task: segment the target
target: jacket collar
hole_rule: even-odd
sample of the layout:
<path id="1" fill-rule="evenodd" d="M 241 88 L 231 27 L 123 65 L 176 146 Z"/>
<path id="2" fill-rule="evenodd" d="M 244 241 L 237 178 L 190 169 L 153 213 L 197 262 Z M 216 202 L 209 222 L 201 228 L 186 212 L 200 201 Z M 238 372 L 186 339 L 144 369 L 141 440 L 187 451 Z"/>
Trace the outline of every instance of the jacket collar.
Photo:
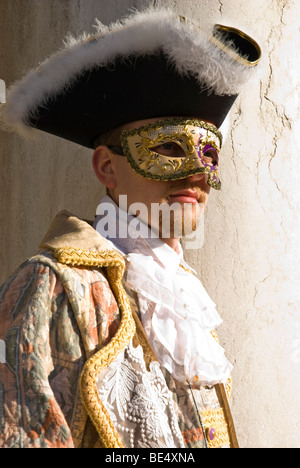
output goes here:
<path id="1" fill-rule="evenodd" d="M 59 263 L 75 266 L 83 266 L 101 268 L 108 268 L 113 276 L 114 281 L 121 282 L 125 268 L 125 260 L 117 251 L 112 248 L 111 244 L 107 241 L 92 227 L 90 223 L 73 215 L 67 211 L 63 210 L 55 217 L 48 230 L 39 247 L 42 250 L 46 249 L 52 251 L 54 256 Z"/>
<path id="2" fill-rule="evenodd" d="M 71 248 L 85 250 L 97 250 L 95 251 L 111 250 L 111 246 L 92 226 L 93 222 L 88 221 L 77 217 L 65 210 L 61 210 L 56 216 L 52 222 L 46 234 L 42 240 L 40 245 L 40 249 L 49 249 L 53 251 L 57 249 Z"/>

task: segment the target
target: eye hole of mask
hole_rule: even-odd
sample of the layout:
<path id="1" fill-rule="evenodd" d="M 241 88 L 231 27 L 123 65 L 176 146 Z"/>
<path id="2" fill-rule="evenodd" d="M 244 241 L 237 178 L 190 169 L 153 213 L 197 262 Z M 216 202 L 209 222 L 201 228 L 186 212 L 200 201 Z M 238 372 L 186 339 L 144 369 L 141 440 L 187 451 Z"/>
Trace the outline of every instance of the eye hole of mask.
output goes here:
<path id="1" fill-rule="evenodd" d="M 204 148 L 202 158 L 205 164 L 209 165 L 210 166 L 216 166 L 218 163 L 218 151 L 214 148 L 211 146 L 209 145 Z"/>
<path id="2" fill-rule="evenodd" d="M 182 158 L 187 156 L 184 150 L 179 144 L 169 141 L 170 142 L 167 141 L 153 148 L 150 150 L 160 155 L 166 156 L 169 157 L 175 157 Z"/>

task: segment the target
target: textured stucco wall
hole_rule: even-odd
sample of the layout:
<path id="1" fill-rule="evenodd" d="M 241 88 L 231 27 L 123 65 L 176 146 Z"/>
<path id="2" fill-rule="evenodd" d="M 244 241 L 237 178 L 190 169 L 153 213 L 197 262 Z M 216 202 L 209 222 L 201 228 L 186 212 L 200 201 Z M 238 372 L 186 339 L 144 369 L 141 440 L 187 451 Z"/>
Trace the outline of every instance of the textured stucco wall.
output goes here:
<path id="1" fill-rule="evenodd" d="M 300 45 L 300 6 L 298 0 L 198 0 L 163 0 L 159 1 L 105 0 L 0 0 L 0 76 L 9 85 L 59 47 L 65 33 L 91 32 L 95 17 L 107 23 L 123 15 L 131 7 L 140 7 L 153 3 L 170 6 L 205 26 L 210 22 L 220 22 L 238 27 L 253 35 L 262 45 L 264 57 L 259 78 L 239 98 L 232 112 L 232 129 L 224 147 L 221 168 L 224 189 L 219 193 L 213 192 L 205 219 L 205 242 L 201 251 L 187 251 L 188 260 L 199 272 L 205 286 L 216 303 L 224 321 L 219 333 L 228 355 L 235 364 L 233 410 L 241 447 L 299 447 L 300 393 L 299 383 L 300 365 L 299 271 L 300 193 L 298 186 L 300 134 L 299 102 L 300 68 L 298 64 Z M 87 218 L 92 218 L 103 190 L 99 185 L 91 167 L 91 152 L 73 144 L 45 135 L 37 142 L 25 143 L 16 136 L 0 132 L 0 218 L 1 222 L 0 255 L 0 283 L 25 259 L 33 254 L 49 223 L 59 209 L 65 208 Z"/>

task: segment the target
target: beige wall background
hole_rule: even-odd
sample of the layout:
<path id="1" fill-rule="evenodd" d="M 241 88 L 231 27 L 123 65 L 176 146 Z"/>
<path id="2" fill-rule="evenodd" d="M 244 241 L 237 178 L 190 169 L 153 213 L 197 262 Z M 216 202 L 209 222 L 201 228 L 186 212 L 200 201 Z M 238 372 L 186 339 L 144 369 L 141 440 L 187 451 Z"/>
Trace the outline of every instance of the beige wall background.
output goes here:
<path id="1" fill-rule="evenodd" d="M 299 58 L 300 44 L 300 5 L 298 0 L 164 0 L 0 0 L 0 76 L 9 86 L 59 47 L 68 31 L 76 35 L 83 31 L 92 32 L 95 16 L 106 24 L 129 12 L 129 8 L 154 4 L 167 5 L 204 26 L 218 22 L 238 27 L 253 35 L 263 48 L 263 61 L 259 77 L 239 97 L 231 116 L 232 128 L 224 147 L 221 168 L 223 188 L 219 194 L 213 191 L 205 220 L 205 243 L 199 251 L 190 250 L 186 252 L 187 259 L 197 270 L 224 320 L 219 333 L 228 356 L 234 364 L 234 393 L 232 407 L 241 447 L 300 447 L 300 296 L 299 220 L 300 200 L 299 179 L 300 121 L 299 96 L 300 74 Z M 0 282 L 4 281 L 21 262 L 34 253 L 51 220 L 59 210 L 64 208 L 86 218 L 92 218 L 103 191 L 91 169 L 91 151 L 42 133 L 38 140 L 25 143 L 17 136 L 0 131 L 0 218 L 1 222 L 0 245 Z"/>

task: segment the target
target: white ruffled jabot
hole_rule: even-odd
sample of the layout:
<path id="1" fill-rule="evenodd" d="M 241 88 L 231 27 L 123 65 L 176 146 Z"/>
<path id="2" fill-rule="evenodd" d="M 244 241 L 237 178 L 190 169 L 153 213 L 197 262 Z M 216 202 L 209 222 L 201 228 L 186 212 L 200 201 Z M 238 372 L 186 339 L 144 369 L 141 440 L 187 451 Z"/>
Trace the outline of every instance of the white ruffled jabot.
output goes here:
<path id="1" fill-rule="evenodd" d="M 128 287 L 137 292 L 142 322 L 147 336 L 154 351 L 161 364 L 179 381 L 196 380 L 203 385 L 214 385 L 219 382 L 226 383 L 232 368 L 231 364 L 226 359 L 223 349 L 212 336 L 211 331 L 222 323 L 213 303 L 207 294 L 200 281 L 193 275 L 179 268 L 175 276 L 166 271 L 152 257 L 134 253 L 127 256 L 128 264 L 127 283 Z"/>
<path id="2" fill-rule="evenodd" d="M 200 281 L 191 273 L 180 267 L 180 263 L 184 262 L 180 255 L 159 239 L 137 237 L 125 239 L 111 238 L 106 232 L 97 231 L 111 241 L 117 249 L 126 254 L 127 264 L 127 287 L 137 293 L 142 323 L 150 343 L 160 363 L 179 381 L 196 381 L 202 385 L 213 385 L 226 382 L 233 367 L 226 358 L 223 349 L 212 336 L 211 331 L 217 328 L 222 322 L 214 304 L 208 295 Z M 125 215 L 118 207 L 118 223 L 128 222 L 132 217 Z M 105 202 L 110 201 L 116 207 L 111 199 L 105 196 Z"/>

